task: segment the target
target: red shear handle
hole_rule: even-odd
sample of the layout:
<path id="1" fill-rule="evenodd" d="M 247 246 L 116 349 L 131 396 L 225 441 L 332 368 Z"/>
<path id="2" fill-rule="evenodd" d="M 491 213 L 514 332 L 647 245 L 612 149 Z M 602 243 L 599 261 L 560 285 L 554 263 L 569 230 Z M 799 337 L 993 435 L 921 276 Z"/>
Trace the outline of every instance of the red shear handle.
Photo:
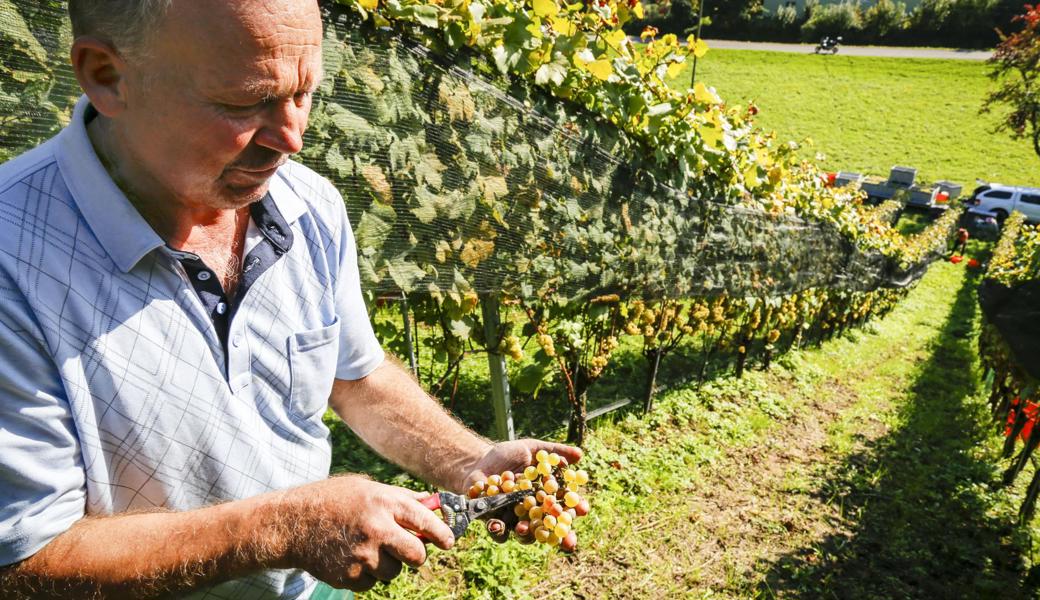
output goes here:
<path id="1" fill-rule="evenodd" d="M 440 494 L 436 493 L 432 495 L 427 497 L 420 501 L 423 505 L 431 510 L 437 510 L 441 508 L 441 503 Z"/>
<path id="2" fill-rule="evenodd" d="M 420 501 L 421 504 L 432 511 L 440 510 L 441 506 L 441 500 L 439 492 L 425 498 Z M 428 541 L 425 535 L 416 532 L 418 539 L 424 542 Z"/>

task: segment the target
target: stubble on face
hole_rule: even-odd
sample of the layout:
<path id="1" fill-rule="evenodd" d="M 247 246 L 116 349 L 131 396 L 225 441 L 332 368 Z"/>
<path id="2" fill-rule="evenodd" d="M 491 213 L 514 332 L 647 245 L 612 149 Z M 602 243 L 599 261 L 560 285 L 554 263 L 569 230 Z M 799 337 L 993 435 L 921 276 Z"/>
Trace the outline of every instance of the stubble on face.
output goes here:
<path id="1" fill-rule="evenodd" d="M 271 177 L 299 148 L 310 107 L 309 94 L 304 104 L 293 100 L 314 89 L 321 77 L 322 25 L 315 0 L 181 0 L 174 2 L 130 84 L 138 83 L 130 95 L 139 101 L 129 107 L 121 129 L 124 143 L 135 146 L 133 178 L 158 202 L 174 204 L 189 210 L 233 210 L 260 200 L 267 192 Z"/>

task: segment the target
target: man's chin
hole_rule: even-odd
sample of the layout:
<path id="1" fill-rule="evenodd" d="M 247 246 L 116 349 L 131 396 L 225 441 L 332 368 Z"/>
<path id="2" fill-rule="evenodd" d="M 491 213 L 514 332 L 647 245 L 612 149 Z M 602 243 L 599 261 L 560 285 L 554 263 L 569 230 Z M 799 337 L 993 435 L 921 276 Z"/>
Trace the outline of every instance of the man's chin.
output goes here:
<path id="1" fill-rule="evenodd" d="M 269 182 L 258 183 L 258 184 L 245 186 L 239 185 L 225 185 L 218 196 L 218 201 L 225 205 L 224 207 L 230 209 L 237 209 L 245 207 L 259 201 L 268 193 L 270 186 Z"/>

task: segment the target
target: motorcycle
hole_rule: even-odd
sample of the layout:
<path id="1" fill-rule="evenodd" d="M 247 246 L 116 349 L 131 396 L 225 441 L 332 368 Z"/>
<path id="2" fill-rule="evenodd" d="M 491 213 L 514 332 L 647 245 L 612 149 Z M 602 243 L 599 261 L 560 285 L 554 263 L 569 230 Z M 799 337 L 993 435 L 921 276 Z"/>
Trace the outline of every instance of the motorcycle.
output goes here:
<path id="1" fill-rule="evenodd" d="M 835 55 L 838 53 L 840 44 L 843 39 L 840 35 L 834 38 L 826 35 L 815 48 L 815 54 L 824 54 L 828 53 Z"/>

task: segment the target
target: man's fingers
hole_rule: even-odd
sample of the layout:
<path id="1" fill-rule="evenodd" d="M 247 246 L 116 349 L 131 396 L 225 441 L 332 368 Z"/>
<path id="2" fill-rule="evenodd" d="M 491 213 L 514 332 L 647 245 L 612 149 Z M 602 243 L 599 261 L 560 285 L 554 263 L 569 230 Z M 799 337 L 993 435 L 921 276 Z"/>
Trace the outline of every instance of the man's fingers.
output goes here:
<path id="1" fill-rule="evenodd" d="M 346 581 L 345 579 L 344 586 L 345 588 L 355 592 L 363 592 L 372 589 L 379 581 L 373 576 L 367 573 L 363 573 Z"/>
<path id="2" fill-rule="evenodd" d="M 371 571 L 371 575 L 380 581 L 387 582 L 391 581 L 399 575 L 403 567 L 402 561 L 395 556 L 389 548 L 380 551 L 378 562 L 376 568 Z"/>
<path id="3" fill-rule="evenodd" d="M 397 521 L 399 525 L 409 530 L 422 535 L 429 542 L 445 550 L 450 549 L 455 541 L 451 529 L 437 516 L 435 512 L 422 505 L 417 501 L 404 503 L 402 509 L 397 512 Z"/>
<path id="4" fill-rule="evenodd" d="M 400 536 L 396 536 L 392 541 L 384 545 L 383 550 L 397 560 L 413 568 L 417 568 L 423 565 L 427 558 L 427 553 L 425 545 L 419 538 L 412 534 L 407 532 L 402 532 Z"/>
<path id="5" fill-rule="evenodd" d="M 563 444 L 535 440 L 535 447 L 532 452 L 535 453 L 539 450 L 543 449 L 550 453 L 555 453 L 566 459 L 569 463 L 573 464 L 582 458 L 583 452 L 580 448 Z"/>

